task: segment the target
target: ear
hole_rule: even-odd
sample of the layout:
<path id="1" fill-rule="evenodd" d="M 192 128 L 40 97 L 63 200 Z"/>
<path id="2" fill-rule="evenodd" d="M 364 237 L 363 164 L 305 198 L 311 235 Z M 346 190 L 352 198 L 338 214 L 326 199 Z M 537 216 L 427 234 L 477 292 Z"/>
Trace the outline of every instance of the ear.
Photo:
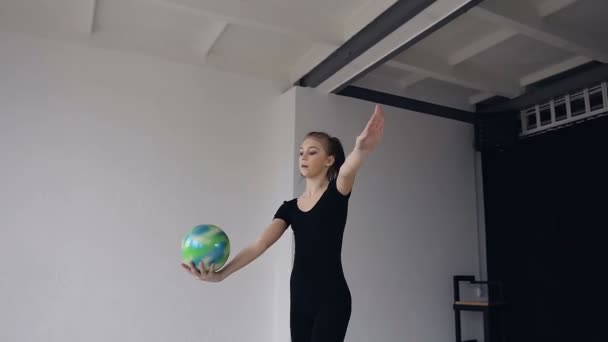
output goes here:
<path id="1" fill-rule="evenodd" d="M 335 162 L 335 157 L 333 156 L 329 156 L 327 159 L 326 163 L 326 167 L 331 167 Z"/>

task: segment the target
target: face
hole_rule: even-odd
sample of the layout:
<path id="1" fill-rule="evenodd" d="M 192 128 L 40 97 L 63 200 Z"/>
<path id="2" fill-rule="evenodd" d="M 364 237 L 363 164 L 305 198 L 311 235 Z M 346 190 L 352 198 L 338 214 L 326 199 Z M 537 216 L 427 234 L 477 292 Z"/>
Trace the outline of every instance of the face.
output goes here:
<path id="1" fill-rule="evenodd" d="M 299 153 L 299 166 L 302 176 L 306 178 L 314 178 L 326 175 L 327 171 L 334 161 L 333 156 L 329 156 L 321 141 L 310 137 L 305 139 L 301 145 Z"/>

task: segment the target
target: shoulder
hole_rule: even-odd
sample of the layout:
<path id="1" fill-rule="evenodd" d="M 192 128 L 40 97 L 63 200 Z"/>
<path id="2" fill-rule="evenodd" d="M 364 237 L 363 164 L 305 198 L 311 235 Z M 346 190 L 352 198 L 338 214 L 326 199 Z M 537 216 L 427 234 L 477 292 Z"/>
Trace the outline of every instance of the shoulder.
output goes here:
<path id="1" fill-rule="evenodd" d="M 289 213 L 293 210 L 295 205 L 296 205 L 297 198 L 293 198 L 295 199 L 288 200 L 284 200 L 280 205 L 278 209 L 278 211 L 285 213 Z"/>
<path id="2" fill-rule="evenodd" d="M 275 219 L 281 219 L 287 223 L 288 225 L 291 224 L 291 221 L 294 209 L 295 199 L 294 199 L 287 201 L 283 201 L 283 202 L 279 207 L 275 213 L 274 218 Z"/>
<path id="3" fill-rule="evenodd" d="M 284 200 L 282 204 L 282 205 L 286 206 L 295 204 L 297 200 L 297 198 L 295 198 L 288 200 Z"/>
<path id="4" fill-rule="evenodd" d="M 352 191 L 351 191 L 347 193 L 343 193 L 338 189 L 337 184 L 337 179 L 335 178 L 329 182 L 328 187 L 329 190 L 339 197 L 341 197 L 347 199 L 351 196 Z"/>

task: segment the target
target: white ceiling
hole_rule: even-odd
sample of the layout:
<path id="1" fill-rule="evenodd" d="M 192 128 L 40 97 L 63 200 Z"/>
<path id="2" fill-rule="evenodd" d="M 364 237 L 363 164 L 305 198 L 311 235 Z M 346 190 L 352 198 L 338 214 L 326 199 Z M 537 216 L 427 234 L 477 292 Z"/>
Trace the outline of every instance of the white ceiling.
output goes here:
<path id="1" fill-rule="evenodd" d="M 327 56 L 354 33 L 395 2 L 391 0 L 370 1 L 360 0 L 129 0 L 0 0 L 0 31 L 22 32 L 47 38 L 91 46 L 145 54 L 181 63 L 210 66 L 224 70 L 234 71 L 265 79 L 282 81 L 287 85 L 292 84 Z"/>
<path id="2" fill-rule="evenodd" d="M 355 85 L 381 91 L 467 110 L 474 110 L 474 105 L 495 95 L 513 98 L 523 93 L 527 85 L 592 61 L 608 62 L 608 25 L 604 24 L 608 17 L 608 0 L 485 0 L 464 14 L 355 82 Z"/>
<path id="3" fill-rule="evenodd" d="M 78 0 L 0 0 L 0 31 L 20 32 L 95 47 L 139 53 L 177 62 L 211 67 L 281 82 L 288 87 L 309 71 L 354 34 L 392 5 L 396 0 Z M 495 95 L 513 98 L 523 93 L 526 85 L 594 60 L 608 63 L 608 27 L 605 23 L 608 12 L 608 0 L 485 0 L 445 26 L 356 81 L 355 85 L 472 111 L 475 104 Z M 466 0 L 439 0 L 408 24 L 422 27 L 465 4 Z M 393 50 L 414 36 L 417 29 L 403 28 L 393 33 L 391 37 L 373 47 L 368 55 L 379 60 L 385 51 L 377 48 L 389 41 Z M 360 58 L 342 70 L 346 79 L 369 66 Z M 320 90 L 330 91 L 339 83 L 333 83 Z"/>

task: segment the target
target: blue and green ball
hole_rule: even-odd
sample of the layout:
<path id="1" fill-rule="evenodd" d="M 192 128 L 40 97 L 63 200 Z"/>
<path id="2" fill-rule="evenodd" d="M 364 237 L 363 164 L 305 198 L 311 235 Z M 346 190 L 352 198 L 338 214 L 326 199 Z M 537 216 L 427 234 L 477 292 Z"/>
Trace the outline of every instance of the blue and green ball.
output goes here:
<path id="1" fill-rule="evenodd" d="M 210 224 L 202 224 L 194 227 L 186 234 L 182 240 L 181 248 L 182 256 L 182 261 L 187 264 L 193 263 L 198 268 L 200 261 L 208 271 L 213 263 L 214 269 L 218 270 L 225 265 L 230 253 L 230 242 L 225 232 L 217 226 Z"/>

